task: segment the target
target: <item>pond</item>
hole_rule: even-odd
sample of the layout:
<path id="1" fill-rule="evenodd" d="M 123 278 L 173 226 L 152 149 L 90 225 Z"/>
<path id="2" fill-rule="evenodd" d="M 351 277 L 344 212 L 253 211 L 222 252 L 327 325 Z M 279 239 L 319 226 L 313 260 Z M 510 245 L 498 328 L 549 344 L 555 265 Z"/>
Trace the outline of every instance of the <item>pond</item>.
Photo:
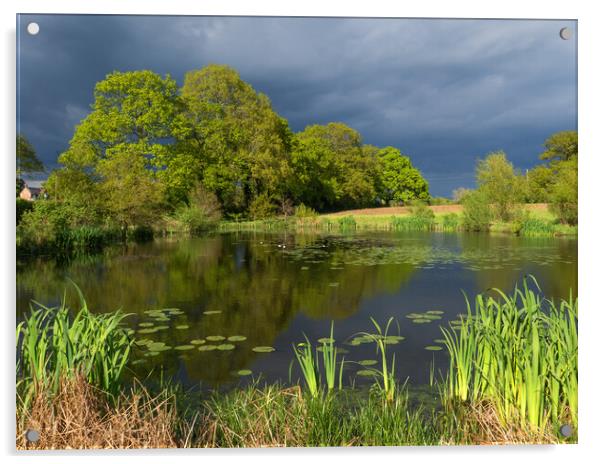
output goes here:
<path id="1" fill-rule="evenodd" d="M 415 385 L 428 384 L 430 364 L 434 361 L 436 369 L 444 374 L 448 359 L 444 350 L 436 350 L 442 338 L 440 328 L 466 310 L 464 291 L 471 302 L 475 294 L 494 286 L 508 292 L 527 273 L 536 277 L 546 297 L 558 299 L 577 295 L 577 239 L 532 238 L 487 234 L 360 232 L 347 235 L 288 233 L 220 233 L 197 238 L 160 239 L 150 243 L 110 248 L 101 254 L 74 259 L 65 263 L 47 259 L 29 260 L 17 264 L 17 315 L 23 318 L 32 299 L 48 305 L 58 305 L 64 293 L 72 307 L 77 307 L 77 298 L 69 278 L 80 287 L 92 311 L 106 312 L 121 309 L 130 314 L 127 320 L 137 339 L 131 367 L 138 378 L 170 378 L 188 387 L 227 388 L 256 379 L 288 382 L 294 343 L 303 341 L 305 336 L 314 343 L 330 334 L 330 324 L 334 320 L 334 336 L 347 362 L 343 380 L 360 385 L 371 381 L 355 374 L 376 358 L 375 344 L 359 343 L 357 333 L 372 330 L 371 317 L 382 324 L 394 316 L 393 334 L 401 336 L 387 346 L 396 357 L 396 376 Z M 293 369 L 293 382 L 299 377 Z"/>

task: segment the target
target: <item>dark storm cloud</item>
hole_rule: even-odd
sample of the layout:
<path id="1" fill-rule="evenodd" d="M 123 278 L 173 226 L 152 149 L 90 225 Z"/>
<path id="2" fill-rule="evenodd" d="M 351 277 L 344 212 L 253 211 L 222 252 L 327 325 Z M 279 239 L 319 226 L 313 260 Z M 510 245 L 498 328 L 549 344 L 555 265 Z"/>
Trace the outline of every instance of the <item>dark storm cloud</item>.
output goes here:
<path id="1" fill-rule="evenodd" d="M 162 74 L 169 73 L 181 83 L 185 72 L 212 63 L 225 63 L 237 69 L 243 78 L 270 97 L 277 111 L 288 119 L 294 130 L 302 130 L 307 124 L 342 121 L 360 131 L 366 143 L 396 146 L 412 156 L 414 163 L 426 174 L 434 194 L 449 194 L 454 187 L 472 185 L 475 159 L 493 150 L 504 149 L 515 164 L 522 169 L 535 165 L 543 140 L 556 130 L 576 129 L 576 40 L 562 41 L 557 34 L 561 26 L 576 26 L 568 21 L 519 21 L 245 18 L 73 16 L 26 16 L 20 18 L 20 130 L 28 136 L 48 166 L 55 166 L 57 154 L 66 148 L 75 124 L 88 112 L 94 84 L 112 70 L 150 69 Z M 35 20 L 40 24 L 40 33 L 33 38 L 24 33 L 27 22 Z"/>

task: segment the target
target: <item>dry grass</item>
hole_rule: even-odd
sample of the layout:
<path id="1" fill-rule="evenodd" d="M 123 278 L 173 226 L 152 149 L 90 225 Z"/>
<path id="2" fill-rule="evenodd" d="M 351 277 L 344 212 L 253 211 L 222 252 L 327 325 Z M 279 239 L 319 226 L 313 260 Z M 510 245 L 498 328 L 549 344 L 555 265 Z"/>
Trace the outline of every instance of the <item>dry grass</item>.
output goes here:
<path id="1" fill-rule="evenodd" d="M 348 210 L 322 215 L 328 217 L 345 216 L 349 215 L 358 216 L 362 216 L 366 215 L 371 216 L 381 216 L 402 215 L 411 213 L 411 207 L 383 207 L 379 208 L 369 208 L 352 210 Z M 456 213 L 458 214 L 462 212 L 462 205 L 456 204 L 451 205 L 439 205 L 427 206 L 436 214 Z M 547 203 L 539 203 L 535 204 L 525 204 L 525 209 L 529 211 L 541 211 L 546 212 L 548 208 Z"/>
<path id="2" fill-rule="evenodd" d="M 17 407 L 17 449 L 58 449 L 165 448 L 186 446 L 186 442 L 176 440 L 176 428 L 179 424 L 174 398 L 152 397 L 141 387 L 135 389 L 127 396 L 123 394 L 114 402 L 110 402 L 106 394 L 93 387 L 81 377 L 73 379 L 62 379 L 58 392 L 53 398 L 48 392 L 42 391 L 35 396 L 30 407 L 25 411 L 21 408 Z M 29 428 L 40 432 L 40 440 L 35 443 L 28 443 L 24 434 Z"/>

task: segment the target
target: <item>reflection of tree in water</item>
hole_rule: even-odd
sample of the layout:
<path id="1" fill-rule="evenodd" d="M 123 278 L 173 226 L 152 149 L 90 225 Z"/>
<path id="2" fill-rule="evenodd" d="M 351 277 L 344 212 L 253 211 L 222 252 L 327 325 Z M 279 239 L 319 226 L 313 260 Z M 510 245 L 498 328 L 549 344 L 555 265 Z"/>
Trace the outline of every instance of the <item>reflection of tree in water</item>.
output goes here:
<path id="1" fill-rule="evenodd" d="M 537 277 L 546 295 L 563 296 L 572 284 L 576 296 L 576 241 L 552 239 L 530 239 L 482 234 L 390 234 L 371 238 L 366 236 L 330 237 L 308 234 L 257 234 L 240 233 L 181 240 L 160 240 L 153 243 L 110 249 L 99 255 L 78 259 L 60 266 L 52 261 L 32 261 L 18 268 L 18 310 L 22 312 L 32 298 L 43 303 L 56 304 L 67 286 L 69 305 L 77 307 L 77 296 L 67 283 L 67 276 L 79 284 L 92 311 L 112 311 L 119 308 L 134 315 L 129 319 L 133 326 L 148 319 L 145 309 L 176 307 L 186 312 L 170 321 L 171 328 L 146 336 L 171 346 L 188 344 L 191 340 L 212 335 L 243 335 L 248 338 L 232 352 L 166 351 L 134 368 L 143 377 L 153 366 L 166 365 L 168 376 L 186 376 L 187 383 L 202 381 L 212 383 L 231 379 L 231 372 L 248 367 L 258 355 L 250 349 L 259 345 L 272 345 L 279 334 L 284 332 L 298 312 L 314 319 L 343 319 L 352 316 L 366 298 L 386 292 L 395 294 L 418 268 L 459 263 L 470 269 L 477 287 L 483 289 L 493 286 L 508 290 L 526 273 L 531 272 Z M 184 330 L 173 329 L 180 323 L 190 327 Z M 222 311 L 218 314 L 204 315 L 203 311 Z"/>

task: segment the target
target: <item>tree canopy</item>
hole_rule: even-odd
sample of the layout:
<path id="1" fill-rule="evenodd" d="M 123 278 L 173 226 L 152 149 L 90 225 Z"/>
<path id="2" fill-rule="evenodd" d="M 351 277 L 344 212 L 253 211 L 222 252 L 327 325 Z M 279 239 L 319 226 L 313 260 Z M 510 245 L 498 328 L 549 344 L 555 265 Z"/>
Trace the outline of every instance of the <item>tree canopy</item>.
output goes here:
<path id="1" fill-rule="evenodd" d="M 320 211 L 406 202 L 415 199 L 429 199 L 428 184 L 407 157 L 394 147 L 381 148 L 363 144 L 361 135 L 357 131 L 341 122 L 309 126 L 299 133 L 292 133 L 287 120 L 276 112 L 267 96 L 257 91 L 231 67 L 213 64 L 187 73 L 181 89 L 169 75 L 161 76 L 151 71 L 114 72 L 96 84 L 90 113 L 78 124 L 67 150 L 58 157 L 62 167 L 52 172 L 46 184 L 53 198 L 72 204 L 86 203 L 97 211 L 97 216 L 125 227 L 149 222 L 158 212 L 182 214 L 182 206 L 191 206 L 191 192 L 203 192 L 215 196 L 224 215 L 234 217 L 263 217 L 275 214 L 289 214 L 293 206 L 302 204 Z M 91 202 L 82 191 L 94 195 Z"/>

